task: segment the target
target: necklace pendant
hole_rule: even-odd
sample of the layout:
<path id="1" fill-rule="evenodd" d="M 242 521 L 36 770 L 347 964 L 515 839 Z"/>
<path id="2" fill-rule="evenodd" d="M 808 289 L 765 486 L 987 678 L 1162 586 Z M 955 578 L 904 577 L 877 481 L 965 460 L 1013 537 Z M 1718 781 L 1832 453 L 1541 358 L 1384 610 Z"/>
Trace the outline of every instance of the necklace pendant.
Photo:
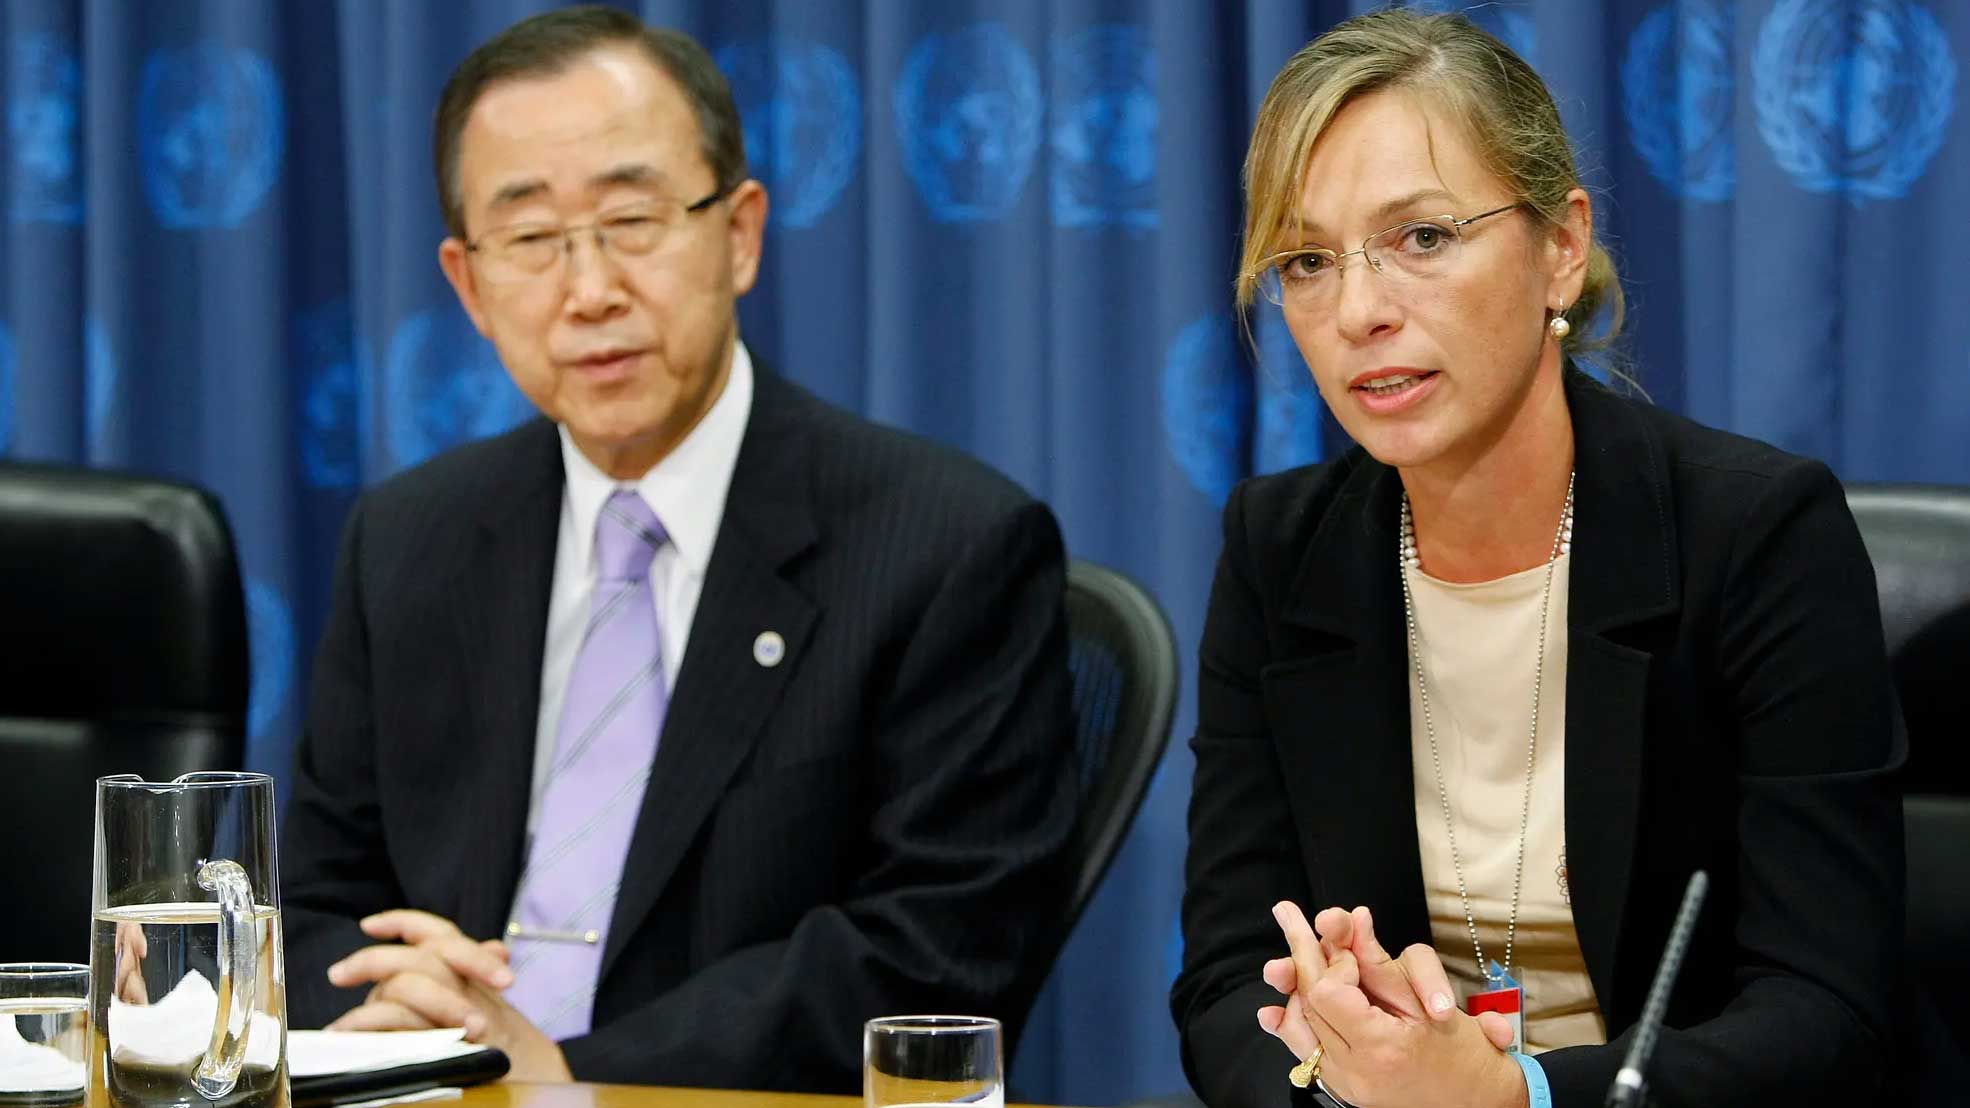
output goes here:
<path id="1" fill-rule="evenodd" d="M 1487 973 L 1487 989 L 1468 998 L 1466 1005 L 1467 1012 L 1474 1017 L 1484 1012 L 1493 1012 L 1505 1018 L 1512 1031 L 1512 1041 L 1507 1049 L 1517 1052 L 1524 1051 L 1524 990 L 1508 975 L 1493 976 Z M 1498 970 L 1497 964 L 1493 962 L 1492 970 Z"/>

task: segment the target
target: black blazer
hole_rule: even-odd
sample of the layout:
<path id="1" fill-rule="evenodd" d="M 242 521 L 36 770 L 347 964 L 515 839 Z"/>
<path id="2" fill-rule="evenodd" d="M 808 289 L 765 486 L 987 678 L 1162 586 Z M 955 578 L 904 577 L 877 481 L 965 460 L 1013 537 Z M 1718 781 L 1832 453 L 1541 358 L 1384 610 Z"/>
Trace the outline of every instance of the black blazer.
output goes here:
<path id="1" fill-rule="evenodd" d="M 577 1079 L 850 1092 L 860 1086 L 862 1021 L 878 1015 L 933 1010 L 998 1015 L 1015 1035 L 1052 956 L 1065 895 L 1060 866 L 1075 812 L 1061 541 L 1050 511 L 998 475 L 954 452 L 856 418 L 763 371 L 611 920 L 591 1033 L 562 1044 Z M 320 646 L 282 842 L 289 1001 L 295 1026 L 320 1026 L 363 996 L 327 985 L 325 967 L 366 943 L 354 921 L 373 911 L 405 906 L 432 910 L 482 938 L 502 931 L 521 866 L 550 586 L 564 479 L 555 426 L 542 420 L 451 452 L 367 492 L 347 522 L 329 622 Z M 753 660 L 754 637 L 770 628 L 785 638 L 785 661 L 768 669 Z"/>
<path id="2" fill-rule="evenodd" d="M 1706 868 L 1713 883 L 1651 1070 L 1651 1095 L 1663 1105 L 1874 1105 L 1891 1066 L 1891 1000 L 1899 971 L 1904 876 L 1896 769 L 1905 746 L 1893 701 L 1871 567 L 1837 482 L 1824 466 L 1618 396 L 1570 368 L 1564 386 L 1575 430 L 1577 506 L 1569 590 L 1565 810 L 1571 904 L 1585 960 L 1613 1045 L 1555 1050 L 1540 1057 L 1560 1108 L 1599 1106 L 1637 1020 L 1689 873 Z M 1268 907 L 1283 898 L 1307 907 L 1369 905 L 1388 949 L 1430 941 L 1413 802 L 1406 644 L 1396 558 L 1400 477 L 1356 448 L 1330 463 L 1245 482 L 1231 496 L 1201 652 L 1200 705 L 1184 906 L 1185 963 L 1171 994 L 1188 1076 L 1207 1101 L 1218 1108 L 1288 1104 L 1290 1055 L 1257 1026 L 1255 1010 L 1280 998 L 1260 980 L 1261 963 L 1286 951 Z"/>

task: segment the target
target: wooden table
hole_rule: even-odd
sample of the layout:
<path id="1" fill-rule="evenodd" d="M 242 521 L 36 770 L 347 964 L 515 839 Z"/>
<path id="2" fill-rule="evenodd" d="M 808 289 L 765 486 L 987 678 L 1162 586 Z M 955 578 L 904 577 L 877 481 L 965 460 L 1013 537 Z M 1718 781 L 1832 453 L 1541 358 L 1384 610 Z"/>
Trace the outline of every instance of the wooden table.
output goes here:
<path id="1" fill-rule="evenodd" d="M 502 1082 L 467 1088 L 459 1100 L 432 1102 L 433 1108 L 456 1104 L 460 1108 L 860 1108 L 861 1097 L 592 1084 L 535 1084 Z"/>

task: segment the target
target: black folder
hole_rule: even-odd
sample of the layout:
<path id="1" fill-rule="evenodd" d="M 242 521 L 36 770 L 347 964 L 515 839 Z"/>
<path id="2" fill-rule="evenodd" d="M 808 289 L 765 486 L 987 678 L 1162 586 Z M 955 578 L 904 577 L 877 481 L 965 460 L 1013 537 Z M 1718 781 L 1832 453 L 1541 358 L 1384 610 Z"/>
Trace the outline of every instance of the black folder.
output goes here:
<path id="1" fill-rule="evenodd" d="M 508 1071 L 510 1063 L 506 1055 L 498 1049 L 489 1048 L 460 1055 L 388 1068 L 292 1078 L 290 1082 L 292 1108 L 308 1108 L 401 1095 L 444 1086 L 464 1087 L 498 1079 Z"/>

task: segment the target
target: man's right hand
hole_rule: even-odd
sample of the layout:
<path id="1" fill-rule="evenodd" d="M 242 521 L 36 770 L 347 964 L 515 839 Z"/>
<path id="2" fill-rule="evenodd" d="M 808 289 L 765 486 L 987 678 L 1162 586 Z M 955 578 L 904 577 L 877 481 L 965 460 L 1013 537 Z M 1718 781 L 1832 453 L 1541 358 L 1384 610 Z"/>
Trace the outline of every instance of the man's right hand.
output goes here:
<path id="1" fill-rule="evenodd" d="M 488 1020 L 473 999 L 472 984 L 491 990 L 502 990 L 513 983 L 507 947 L 497 940 L 473 941 L 450 921 L 427 912 L 406 909 L 383 912 L 361 920 L 363 933 L 382 942 L 359 950 L 328 968 L 329 982 L 340 987 L 373 985 L 364 1002 L 329 1025 L 330 1030 L 401 1030 L 462 1026 L 472 1038 L 484 1032 Z"/>

